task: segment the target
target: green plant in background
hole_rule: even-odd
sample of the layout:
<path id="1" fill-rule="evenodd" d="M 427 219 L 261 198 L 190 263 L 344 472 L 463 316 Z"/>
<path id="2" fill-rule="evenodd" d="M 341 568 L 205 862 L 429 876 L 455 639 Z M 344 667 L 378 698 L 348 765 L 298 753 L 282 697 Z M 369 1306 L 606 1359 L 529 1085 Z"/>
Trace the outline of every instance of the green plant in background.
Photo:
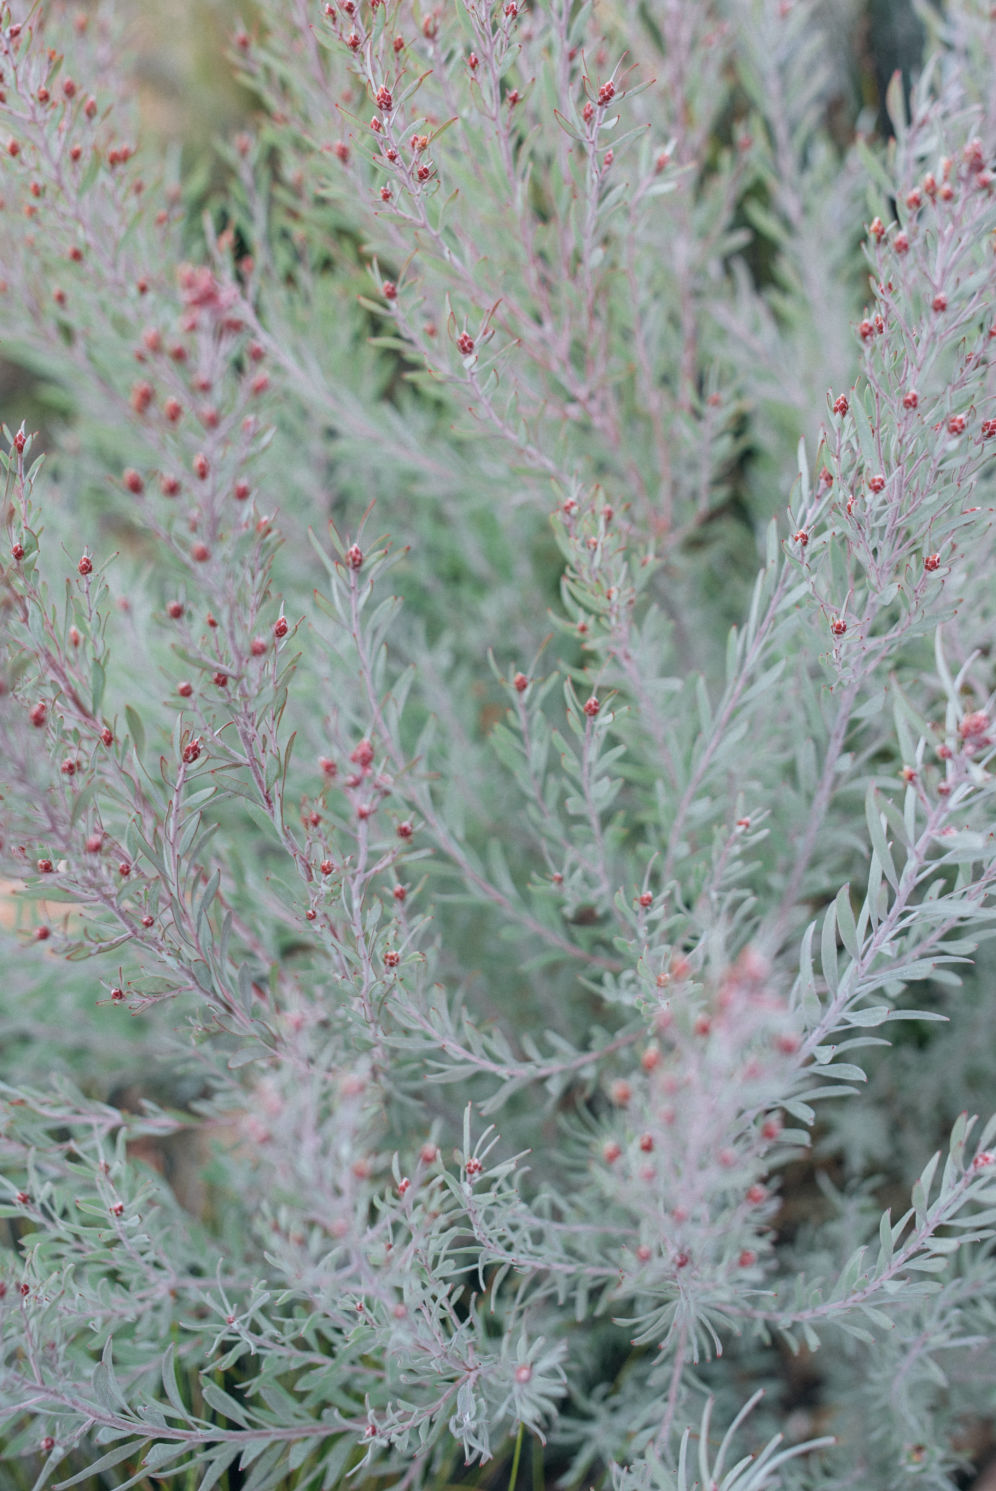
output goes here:
<path id="1" fill-rule="evenodd" d="M 929 58 L 908 102 L 891 87 L 892 142 L 840 144 L 825 122 L 840 83 L 810 4 L 333 3 L 236 29 L 230 59 L 256 110 L 225 150 L 230 184 L 199 226 L 169 170 L 140 144 L 113 10 L 0 15 L 0 296 L 6 352 L 59 390 L 61 418 L 47 461 L 15 414 L 4 433 L 2 824 L 8 958 L 0 1119 L 0 1431 L 12 1485 L 302 1487 L 534 1484 L 648 1489 L 949 1486 L 990 1452 L 993 1421 L 994 1155 L 985 941 L 993 920 L 991 597 L 994 35 L 987 8 L 963 0 L 926 22 Z"/>

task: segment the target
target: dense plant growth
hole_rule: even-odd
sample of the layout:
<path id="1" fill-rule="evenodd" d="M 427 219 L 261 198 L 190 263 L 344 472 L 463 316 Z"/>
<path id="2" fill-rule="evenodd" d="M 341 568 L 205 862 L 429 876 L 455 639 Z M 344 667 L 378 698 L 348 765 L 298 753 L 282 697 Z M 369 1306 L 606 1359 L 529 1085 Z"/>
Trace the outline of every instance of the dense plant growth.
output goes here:
<path id="1" fill-rule="evenodd" d="M 212 192 L 139 136 L 124 32 L 109 5 L 80 11 L 0 9 L 0 351 L 34 373 L 47 408 L 45 442 L 5 409 L 0 823 L 6 956 L 0 1115 L 0 1435 L 12 1485 L 290 1488 L 524 1483 L 643 1489 L 952 1486 L 994 1448 L 996 1148 L 988 953 L 993 917 L 993 565 L 996 24 L 979 0 L 924 14 L 928 61 L 907 100 L 898 76 L 888 95 L 892 139 L 840 126 L 850 107 L 831 40 L 853 9 L 752 0 L 416 4 L 416 0 L 292 1 L 233 34 L 229 60 L 254 103 Z"/>

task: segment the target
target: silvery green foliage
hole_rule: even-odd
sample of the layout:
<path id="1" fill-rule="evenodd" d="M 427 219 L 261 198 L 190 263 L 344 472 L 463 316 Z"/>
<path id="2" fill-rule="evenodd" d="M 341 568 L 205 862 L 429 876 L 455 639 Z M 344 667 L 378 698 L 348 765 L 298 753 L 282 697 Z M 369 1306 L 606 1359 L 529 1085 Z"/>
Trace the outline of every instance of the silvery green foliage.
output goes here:
<path id="1" fill-rule="evenodd" d="M 723 1436 L 714 1454 L 711 1447 L 711 1421 L 714 1404 L 712 1399 L 707 1399 L 696 1434 L 697 1454 L 692 1445 L 692 1429 L 686 1429 L 681 1439 L 676 1467 L 672 1470 L 651 1454 L 638 1468 L 628 1467 L 613 1474 L 613 1485 L 621 1491 L 691 1491 L 695 1487 L 715 1487 L 719 1491 L 759 1491 L 778 1483 L 778 1472 L 787 1462 L 834 1442 L 830 1439 L 782 1449 L 780 1434 L 771 1439 L 759 1453 L 746 1455 L 733 1461 L 736 1434 L 762 1395 L 760 1391 L 745 1404 Z"/>
<path id="2" fill-rule="evenodd" d="M 891 89 L 892 142 L 834 140 L 825 124 L 835 80 L 809 4 L 493 5 L 471 0 L 437 11 L 396 4 L 288 8 L 265 33 L 237 32 L 231 55 L 259 110 L 229 146 L 224 200 L 200 226 L 136 127 L 114 12 L 2 14 L 0 297 L 9 349 L 46 379 L 60 417 L 48 466 L 14 413 L 4 436 L 2 831 L 9 950 L 0 1117 L 0 1432 L 27 1485 L 139 1484 L 172 1473 L 207 1491 L 238 1466 L 249 1491 L 380 1477 L 418 1489 L 535 1442 L 563 1483 L 649 1491 L 953 1484 L 992 1412 L 996 1123 L 985 1106 L 994 1050 L 981 1002 L 994 911 L 992 622 L 994 37 L 987 8 L 961 0 L 930 22 L 930 56 L 908 102 Z"/>

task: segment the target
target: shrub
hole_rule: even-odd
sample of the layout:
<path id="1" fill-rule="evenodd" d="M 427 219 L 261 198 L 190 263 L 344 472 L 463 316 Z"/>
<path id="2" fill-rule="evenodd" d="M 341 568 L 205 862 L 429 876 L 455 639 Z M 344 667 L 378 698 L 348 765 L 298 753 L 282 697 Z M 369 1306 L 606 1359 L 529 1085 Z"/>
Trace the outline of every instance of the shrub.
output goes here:
<path id="1" fill-rule="evenodd" d="M 10 918 L 0 1145 L 0 1414 L 7 1464 L 35 1484 L 335 1487 L 346 1478 L 416 1488 L 479 1479 L 492 1456 L 516 1479 L 528 1435 L 535 1483 L 642 1489 L 953 1485 L 991 1447 L 996 1121 L 985 1114 L 994 1061 L 982 953 L 994 917 L 992 584 L 995 34 L 986 5 L 959 0 L 929 22 L 929 59 L 907 105 L 897 79 L 888 95 L 893 138 L 835 144 L 825 118 L 838 88 L 815 4 L 412 4 L 338 0 L 235 33 L 230 55 L 257 111 L 223 153 L 225 188 L 206 202 L 138 137 L 123 38 L 110 10 L 2 12 L 0 292 L 8 354 L 36 373 L 50 410 L 50 466 L 15 413 L 5 431 L 2 849 Z"/>

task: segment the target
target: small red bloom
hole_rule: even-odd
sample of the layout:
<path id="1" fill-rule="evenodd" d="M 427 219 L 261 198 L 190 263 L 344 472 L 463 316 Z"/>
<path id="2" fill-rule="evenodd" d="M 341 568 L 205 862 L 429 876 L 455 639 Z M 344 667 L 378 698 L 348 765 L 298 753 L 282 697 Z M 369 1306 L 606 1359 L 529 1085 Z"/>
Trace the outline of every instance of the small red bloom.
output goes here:
<path id="1" fill-rule="evenodd" d="M 142 477 L 138 471 L 133 468 L 128 468 L 123 472 L 122 479 L 123 483 L 126 489 L 135 495 L 140 495 L 144 490 L 144 482 Z"/>
<path id="2" fill-rule="evenodd" d="M 77 568 L 81 576 L 88 576 L 92 571 L 93 567 L 91 558 L 85 554 L 79 560 Z"/>
<path id="3" fill-rule="evenodd" d="M 347 549 L 345 556 L 345 560 L 348 567 L 354 570 L 359 570 L 363 563 L 364 556 L 362 551 L 358 545 L 354 544 Z"/>
<path id="4" fill-rule="evenodd" d="M 152 386 L 146 381 L 142 381 L 133 386 L 130 399 L 131 405 L 135 412 L 141 414 L 147 410 L 153 399 L 154 395 Z"/>
<path id="5" fill-rule="evenodd" d="M 842 416 L 847 414 L 849 407 L 848 399 L 844 395 L 840 395 L 835 401 L 833 405 L 833 412 L 838 415 Z"/>
<path id="6" fill-rule="evenodd" d="M 594 718 L 599 713 L 601 706 L 599 699 L 592 694 L 585 702 L 583 706 L 584 713 L 590 718 Z"/>
<path id="7" fill-rule="evenodd" d="M 990 724 L 989 718 L 986 712 L 979 710 L 967 714 L 960 723 L 959 732 L 964 740 L 975 739 L 986 734 Z"/>

